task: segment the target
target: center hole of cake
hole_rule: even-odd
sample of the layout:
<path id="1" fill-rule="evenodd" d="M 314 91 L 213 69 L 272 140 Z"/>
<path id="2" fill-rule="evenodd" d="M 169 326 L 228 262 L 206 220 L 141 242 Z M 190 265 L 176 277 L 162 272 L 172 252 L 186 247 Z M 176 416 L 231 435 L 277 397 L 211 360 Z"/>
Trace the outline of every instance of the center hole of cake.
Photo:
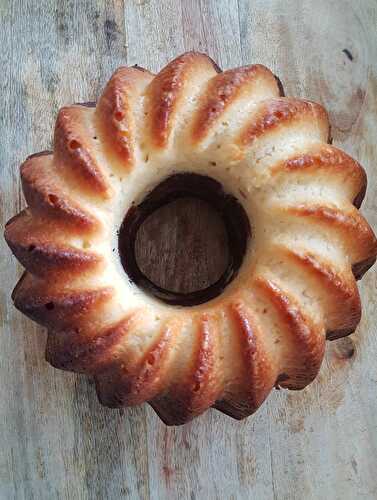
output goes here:
<path id="1" fill-rule="evenodd" d="M 224 221 L 219 213 L 206 201 L 194 198 L 184 197 L 173 201 L 153 212 L 141 225 L 136 235 L 135 250 L 136 262 L 141 272 L 153 283 L 159 287 L 173 292 L 187 294 L 202 290 L 216 283 L 224 273 L 227 267 L 229 259 L 228 237 Z"/>
<path id="2" fill-rule="evenodd" d="M 156 297 L 162 301 L 173 305 L 192 306 L 206 302 L 221 294 L 224 289 L 235 277 L 242 263 L 250 234 L 250 223 L 243 208 L 236 198 L 225 192 L 221 184 L 212 178 L 190 173 L 174 174 L 160 183 L 138 204 L 134 203 L 128 211 L 120 227 L 118 243 L 120 260 L 130 280 L 147 293 Z"/>

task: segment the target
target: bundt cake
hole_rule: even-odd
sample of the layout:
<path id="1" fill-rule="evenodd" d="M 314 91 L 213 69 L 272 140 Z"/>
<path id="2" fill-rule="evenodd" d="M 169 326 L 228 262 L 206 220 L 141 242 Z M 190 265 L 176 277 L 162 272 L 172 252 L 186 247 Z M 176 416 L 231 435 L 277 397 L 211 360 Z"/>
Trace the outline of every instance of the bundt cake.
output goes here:
<path id="1" fill-rule="evenodd" d="M 27 207 L 6 224 L 5 237 L 11 249 L 26 270 L 12 294 L 15 307 L 48 329 L 46 359 L 55 367 L 94 376 L 100 402 L 112 408 L 149 402 L 166 424 L 183 424 L 212 406 L 237 419 L 250 415 L 261 405 L 272 388 L 302 389 L 316 377 L 323 358 L 326 338 L 331 340 L 353 333 L 360 319 L 360 299 L 356 282 L 375 261 L 377 246 L 373 231 L 358 210 L 366 189 L 366 173 L 357 162 L 331 144 L 327 112 L 317 103 L 285 97 L 280 81 L 263 65 L 252 65 L 222 72 L 207 55 L 189 52 L 175 59 L 156 75 L 139 67 L 121 67 L 114 73 L 97 103 L 77 104 L 60 109 L 56 123 L 53 150 L 31 155 L 21 166 L 22 185 Z M 229 238 L 229 264 L 219 281 L 203 290 L 180 296 L 151 283 L 138 267 L 135 256 L 135 236 L 140 225 L 157 207 L 188 194 L 209 201 L 222 214 Z"/>

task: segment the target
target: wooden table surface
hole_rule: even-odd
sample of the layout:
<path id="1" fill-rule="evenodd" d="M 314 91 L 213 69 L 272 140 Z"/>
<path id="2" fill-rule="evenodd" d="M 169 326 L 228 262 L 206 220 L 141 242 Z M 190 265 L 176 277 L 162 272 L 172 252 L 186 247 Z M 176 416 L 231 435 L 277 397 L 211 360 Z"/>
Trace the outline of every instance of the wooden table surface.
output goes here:
<path id="1" fill-rule="evenodd" d="M 181 428 L 166 428 L 148 406 L 127 410 L 110 410 L 99 406 L 92 383 L 87 378 L 55 370 L 44 361 L 45 332 L 13 309 L 9 295 L 22 270 L 0 239 L 0 329 L 0 499 L 7 499 L 238 499 L 377 499 L 377 306 L 376 301 L 377 267 L 367 273 L 360 286 L 365 314 L 355 335 L 328 345 L 327 355 L 318 379 L 302 392 L 275 391 L 256 415 L 239 423 L 214 410 Z M 25 204 L 20 189 L 18 166 L 27 155 L 50 147 L 54 122 L 58 108 L 68 103 L 95 100 L 115 67 L 136 63 L 156 71 L 176 55 L 192 48 L 209 53 L 223 69 L 260 61 L 281 77 L 288 95 L 307 97 L 325 104 L 330 111 L 335 142 L 363 163 L 369 175 L 369 185 L 363 211 L 376 230 L 377 226 L 377 4 L 376 0 L 349 1 L 267 0 L 1 0 L 0 5 L 1 26 L 0 201 L 2 225 Z M 196 206 L 186 209 L 198 212 L 199 224 L 212 216 Z M 214 270 L 203 268 L 199 274 L 205 280 Z M 183 216 L 181 205 L 175 209 Z"/>

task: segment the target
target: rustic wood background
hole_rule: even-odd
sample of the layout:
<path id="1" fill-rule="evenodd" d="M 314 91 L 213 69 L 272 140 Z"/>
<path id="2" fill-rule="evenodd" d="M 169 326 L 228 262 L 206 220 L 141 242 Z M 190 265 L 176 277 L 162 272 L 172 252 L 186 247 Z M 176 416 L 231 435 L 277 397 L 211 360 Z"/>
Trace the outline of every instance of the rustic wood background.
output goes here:
<path id="1" fill-rule="evenodd" d="M 356 335 L 329 345 L 326 360 L 318 380 L 302 392 L 276 391 L 256 415 L 240 423 L 212 410 L 188 425 L 178 428 L 166 428 L 148 406 L 120 411 L 101 408 L 97 402 L 93 385 L 86 378 L 54 370 L 44 360 L 45 333 L 13 308 L 9 295 L 22 270 L 0 239 L 0 330 L 0 499 L 253 499 L 377 499 L 377 325 L 377 267 L 369 272 L 360 285 L 365 314 Z M 112 71 L 120 65 L 137 63 L 156 71 L 180 52 L 192 49 L 208 52 L 224 69 L 252 62 L 263 62 L 282 78 L 288 95 L 305 96 L 325 104 L 331 113 L 335 143 L 360 160 L 369 173 L 369 187 L 363 210 L 376 230 L 377 226 L 377 29 L 377 0 L 288 0 L 0 0 L 1 94 L 0 130 L 1 194 L 0 215 L 2 224 L 23 206 L 17 165 L 28 155 L 51 146 L 52 129 L 58 108 L 66 103 L 95 100 Z M 194 204 L 185 208 L 179 203 L 171 223 L 177 232 L 188 213 L 194 213 L 200 228 L 214 215 Z M 194 285 L 179 269 L 181 249 L 167 258 L 178 266 L 171 283 L 186 288 Z M 191 274 L 191 279 L 213 279 L 214 268 L 204 263 Z M 198 256 L 212 256 L 211 243 L 197 237 Z M 162 239 L 148 247 L 153 254 L 163 244 Z M 159 272 L 161 279 L 169 275 L 162 262 Z M 222 238 L 220 225 L 214 242 Z M 189 226 L 189 234 L 202 232 Z M 221 265 L 221 255 L 216 254 L 217 265 Z M 154 220 L 149 229 L 152 238 Z"/>

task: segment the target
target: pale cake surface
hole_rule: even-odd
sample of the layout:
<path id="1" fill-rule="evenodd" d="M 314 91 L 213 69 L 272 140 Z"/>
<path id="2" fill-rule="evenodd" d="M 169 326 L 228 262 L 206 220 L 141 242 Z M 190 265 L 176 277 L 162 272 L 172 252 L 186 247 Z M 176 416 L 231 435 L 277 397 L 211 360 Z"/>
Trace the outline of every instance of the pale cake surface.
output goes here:
<path id="1" fill-rule="evenodd" d="M 255 412 L 274 386 L 301 390 L 316 377 L 323 358 L 326 338 L 333 339 L 352 333 L 360 320 L 361 308 L 356 281 L 375 261 L 377 246 L 373 231 L 358 210 L 366 188 L 366 175 L 360 164 L 329 143 L 330 128 L 326 111 L 316 103 L 281 96 L 277 79 L 265 66 L 255 65 L 222 72 L 204 54 L 186 53 L 170 63 L 157 76 L 138 68 L 118 68 L 95 106 L 74 105 L 60 110 L 56 124 L 53 152 L 29 157 L 21 167 L 22 185 L 28 208 L 12 219 L 6 227 L 6 240 L 26 270 L 13 295 L 16 307 L 48 329 L 47 360 L 54 366 L 94 376 L 101 403 L 115 407 L 149 402 L 165 422 L 180 425 L 213 406 L 239 419 Z M 188 172 L 209 176 L 221 183 L 226 191 L 238 198 L 249 218 L 253 234 L 239 274 L 220 296 L 203 305 L 187 308 L 169 306 L 149 296 L 128 280 L 117 253 L 117 232 L 130 205 L 141 201 L 153 187 L 170 175 Z"/>

